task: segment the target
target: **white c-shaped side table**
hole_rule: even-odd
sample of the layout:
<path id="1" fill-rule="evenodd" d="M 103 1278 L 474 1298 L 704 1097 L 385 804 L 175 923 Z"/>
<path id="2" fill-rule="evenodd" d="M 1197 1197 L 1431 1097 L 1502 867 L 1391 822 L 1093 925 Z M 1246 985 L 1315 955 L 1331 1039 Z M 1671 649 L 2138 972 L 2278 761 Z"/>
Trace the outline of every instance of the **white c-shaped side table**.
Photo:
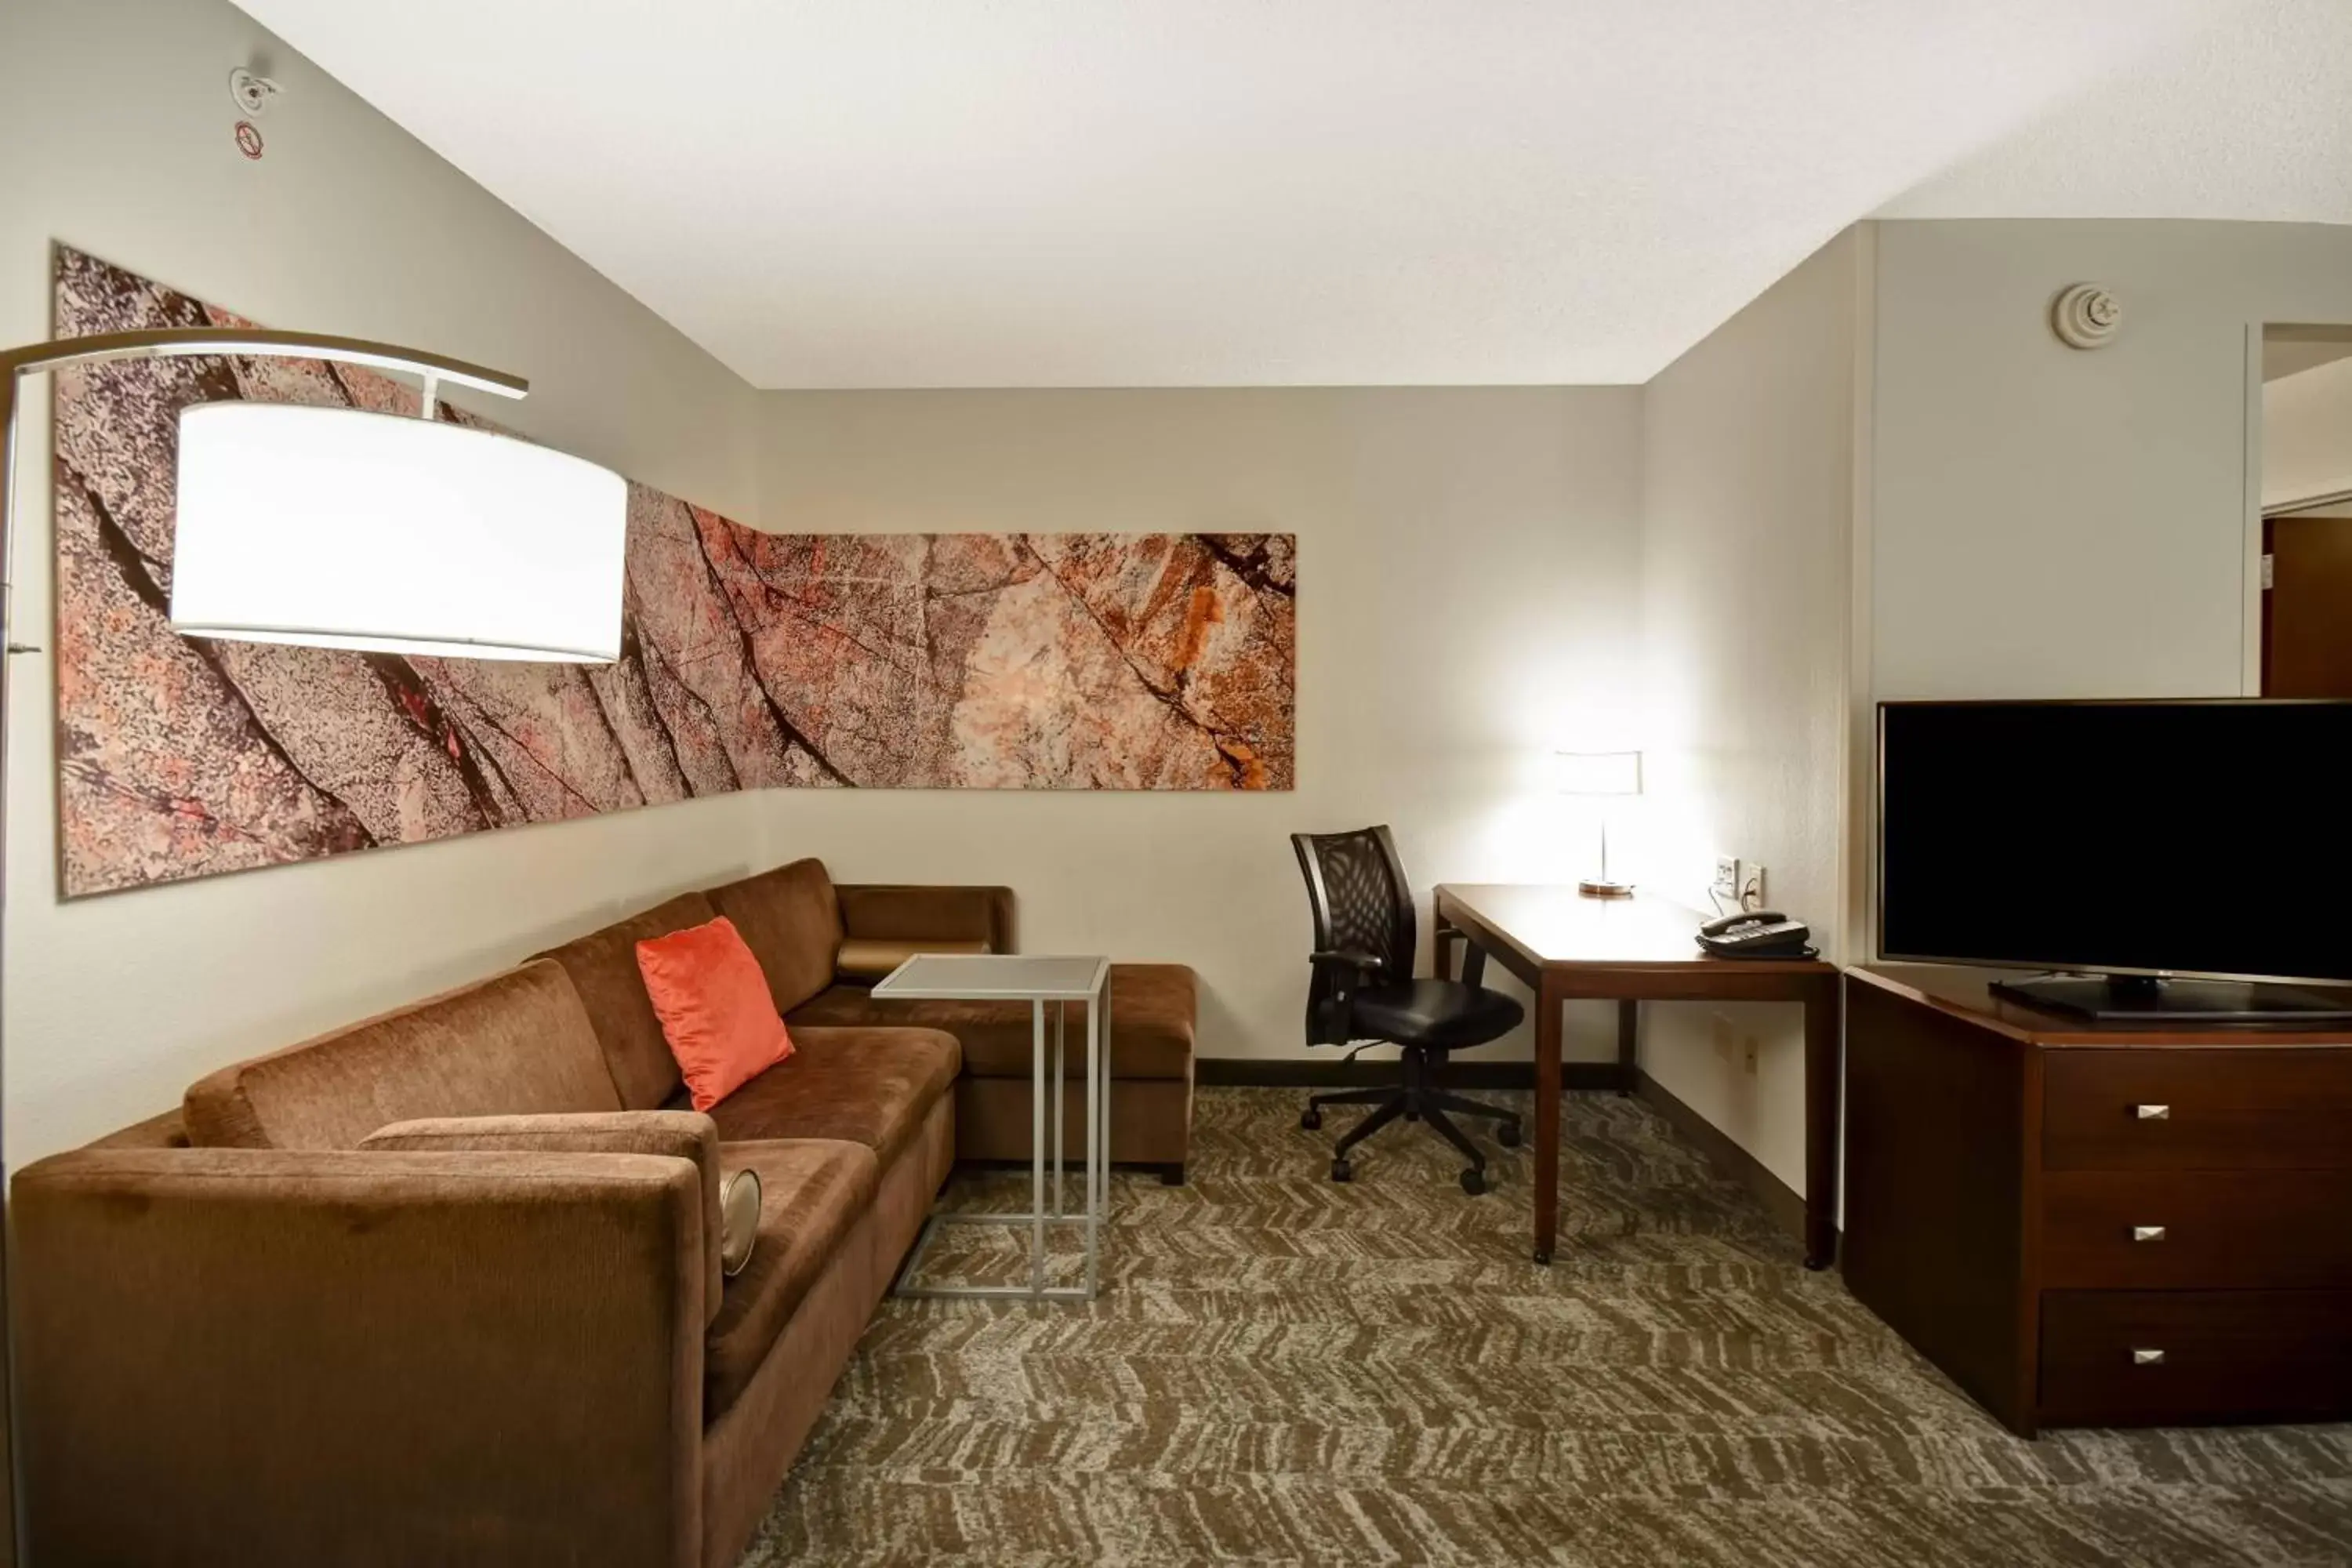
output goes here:
<path id="1" fill-rule="evenodd" d="M 1099 956 L 917 954 L 873 987 L 877 1000 L 1028 1001 L 1033 1025 L 1033 1094 L 1032 1205 L 1026 1213 L 933 1212 L 900 1269 L 894 1294 L 917 1298 L 1008 1298 L 1064 1300 L 1094 1299 L 1099 1292 L 1099 1231 L 1107 1212 L 1109 1171 L 1108 1119 L 1108 1060 L 1107 984 L 1109 960 Z M 1026 1225 L 1030 1229 L 1030 1280 L 1026 1285 L 918 1284 L 918 1270 L 939 1226 L 952 1224 Z M 1087 1133 L 1085 1207 L 1081 1215 L 1069 1214 L 1064 1204 L 1064 1099 L 1066 1008 L 1071 1002 L 1087 1003 L 1084 1088 Z M 1084 1285 L 1048 1287 L 1045 1278 L 1045 1226 L 1075 1220 L 1084 1224 Z M 1052 1184 L 1047 1183 L 1049 1053 Z M 1046 1008 L 1055 1008 L 1049 1051 Z"/>

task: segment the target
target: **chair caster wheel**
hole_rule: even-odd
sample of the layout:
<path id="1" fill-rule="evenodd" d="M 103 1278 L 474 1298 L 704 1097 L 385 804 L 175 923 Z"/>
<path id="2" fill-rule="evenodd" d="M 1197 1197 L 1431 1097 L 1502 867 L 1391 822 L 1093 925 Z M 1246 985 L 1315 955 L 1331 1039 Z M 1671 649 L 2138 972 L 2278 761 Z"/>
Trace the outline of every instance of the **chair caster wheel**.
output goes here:
<path id="1" fill-rule="evenodd" d="M 1501 1122 L 1496 1129 L 1496 1141 L 1503 1148 L 1516 1148 L 1521 1143 L 1521 1131 L 1518 1121 Z"/>
<path id="2" fill-rule="evenodd" d="M 1464 1170 L 1460 1178 L 1462 1189 L 1469 1195 L 1479 1195 L 1486 1190 L 1485 1179 L 1481 1171 L 1475 1167 Z"/>
<path id="3" fill-rule="evenodd" d="M 1535 1250 L 1532 1255 L 1533 1261 L 1539 1266 L 1549 1266 L 1551 1261 L 1551 1253 L 1547 1250 Z"/>
<path id="4" fill-rule="evenodd" d="M 1352 1180 L 1352 1166 L 1345 1157 L 1333 1160 L 1330 1172 L 1330 1179 L 1336 1183 L 1347 1183 Z"/>
<path id="5" fill-rule="evenodd" d="M 1319 1108 L 1309 1106 L 1299 1117 L 1299 1125 L 1302 1130 L 1312 1131 L 1319 1129 L 1322 1124 L 1322 1117 Z"/>

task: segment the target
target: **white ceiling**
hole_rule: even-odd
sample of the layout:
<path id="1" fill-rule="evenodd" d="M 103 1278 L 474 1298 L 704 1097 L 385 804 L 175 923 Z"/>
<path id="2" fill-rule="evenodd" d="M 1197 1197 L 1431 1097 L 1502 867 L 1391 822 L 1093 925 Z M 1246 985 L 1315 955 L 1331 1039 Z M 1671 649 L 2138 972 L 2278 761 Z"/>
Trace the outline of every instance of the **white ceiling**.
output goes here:
<path id="1" fill-rule="evenodd" d="M 2069 214 L 2352 220 L 2352 0 L 238 0 L 245 9 L 761 387 L 1600 383 L 1644 381 L 1843 226 L 1861 216 Z"/>

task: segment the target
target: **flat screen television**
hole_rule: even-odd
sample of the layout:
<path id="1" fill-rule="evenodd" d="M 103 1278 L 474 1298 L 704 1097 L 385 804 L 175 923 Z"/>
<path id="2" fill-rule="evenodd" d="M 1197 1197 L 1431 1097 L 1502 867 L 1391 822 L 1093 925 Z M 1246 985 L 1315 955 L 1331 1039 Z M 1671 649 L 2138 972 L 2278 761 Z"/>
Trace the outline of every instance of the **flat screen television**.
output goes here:
<path id="1" fill-rule="evenodd" d="M 2331 1021 L 2352 1018 L 2352 993 L 2307 990 L 2308 984 L 2352 982 L 2352 701 L 2218 700 L 1888 702 L 1878 710 L 1876 947 L 1881 957 L 2058 972 L 1995 987 L 2032 1005 L 2105 1020 Z"/>

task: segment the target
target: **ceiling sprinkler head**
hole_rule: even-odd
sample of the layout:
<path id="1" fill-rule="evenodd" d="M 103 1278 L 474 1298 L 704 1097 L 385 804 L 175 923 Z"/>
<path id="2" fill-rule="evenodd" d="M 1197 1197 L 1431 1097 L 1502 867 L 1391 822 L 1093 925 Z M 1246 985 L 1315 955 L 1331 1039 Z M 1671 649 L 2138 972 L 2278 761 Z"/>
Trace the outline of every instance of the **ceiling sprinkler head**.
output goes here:
<path id="1" fill-rule="evenodd" d="M 264 113 L 270 100 L 282 90 L 279 84 L 244 67 L 238 67 L 229 73 L 229 84 L 233 99 L 240 111 L 248 116 L 258 116 Z"/>

